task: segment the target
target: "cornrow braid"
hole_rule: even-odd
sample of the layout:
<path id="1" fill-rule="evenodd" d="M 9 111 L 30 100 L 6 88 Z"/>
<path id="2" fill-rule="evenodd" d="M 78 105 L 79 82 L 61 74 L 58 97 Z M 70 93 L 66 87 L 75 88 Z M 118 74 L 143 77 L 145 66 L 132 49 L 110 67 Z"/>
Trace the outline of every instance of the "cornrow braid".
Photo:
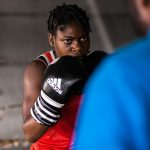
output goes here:
<path id="1" fill-rule="evenodd" d="M 64 4 L 60 6 L 58 6 L 54 9 L 51 12 L 50 10 L 50 14 L 47 22 L 48 24 L 48 31 L 52 34 L 54 35 L 59 27 L 59 29 L 60 29 L 64 27 L 64 26 L 72 21 L 77 23 L 81 25 L 86 31 L 87 33 L 91 32 L 90 24 L 89 23 L 89 19 L 85 11 L 86 10 L 84 10 L 80 8 L 76 5 L 68 5 Z"/>

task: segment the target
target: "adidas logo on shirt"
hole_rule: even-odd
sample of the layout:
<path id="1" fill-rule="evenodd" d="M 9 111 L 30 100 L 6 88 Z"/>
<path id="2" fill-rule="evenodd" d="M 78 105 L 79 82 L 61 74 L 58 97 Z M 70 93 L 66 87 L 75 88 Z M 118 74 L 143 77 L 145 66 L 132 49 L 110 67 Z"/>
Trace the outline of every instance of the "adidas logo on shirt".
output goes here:
<path id="1" fill-rule="evenodd" d="M 61 83 L 62 79 L 58 78 L 49 78 L 48 77 L 47 82 L 57 93 L 62 94 L 61 85 Z"/>

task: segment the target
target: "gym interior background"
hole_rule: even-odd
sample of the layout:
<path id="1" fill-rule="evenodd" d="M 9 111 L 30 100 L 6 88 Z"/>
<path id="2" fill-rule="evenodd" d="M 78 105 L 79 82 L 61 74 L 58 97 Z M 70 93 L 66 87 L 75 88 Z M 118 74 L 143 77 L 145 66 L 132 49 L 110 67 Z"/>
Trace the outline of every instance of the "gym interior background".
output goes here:
<path id="1" fill-rule="evenodd" d="M 6 149 L 13 150 L 26 149 L 29 145 L 24 139 L 22 131 L 22 126 L 21 107 L 23 96 L 23 89 L 22 84 L 23 72 L 27 63 L 34 59 L 38 55 L 50 49 L 47 38 L 48 31 L 47 30 L 47 24 L 46 22 L 49 14 L 49 10 L 53 9 L 56 5 L 60 5 L 64 2 L 68 4 L 76 4 L 85 9 L 90 18 L 90 22 L 92 30 L 91 37 L 91 50 L 102 50 L 111 53 L 117 48 L 133 40 L 139 36 L 139 31 L 132 25 L 134 24 L 129 14 L 129 8 L 128 10 L 127 0 L 59 0 L 0 0 L 0 150 Z"/>

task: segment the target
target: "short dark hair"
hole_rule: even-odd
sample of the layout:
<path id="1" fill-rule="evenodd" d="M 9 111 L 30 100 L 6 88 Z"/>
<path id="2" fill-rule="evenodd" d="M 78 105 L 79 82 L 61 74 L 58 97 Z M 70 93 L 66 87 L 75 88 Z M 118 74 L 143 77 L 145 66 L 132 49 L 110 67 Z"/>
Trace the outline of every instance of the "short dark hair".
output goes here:
<path id="1" fill-rule="evenodd" d="M 144 0 L 144 4 L 146 5 L 150 5 L 150 0 Z"/>
<path id="2" fill-rule="evenodd" d="M 48 24 L 48 31 L 52 34 L 54 35 L 59 27 L 60 30 L 62 26 L 63 28 L 64 26 L 65 25 L 71 22 L 71 21 L 75 22 L 79 24 L 84 28 L 87 33 L 89 33 L 91 30 L 89 22 L 89 18 L 86 13 L 85 10 L 84 10 L 80 8 L 76 5 L 66 5 L 65 3 L 60 6 L 56 6 L 56 8 L 54 8 L 51 12 L 50 10 L 50 14 L 47 22 Z"/>

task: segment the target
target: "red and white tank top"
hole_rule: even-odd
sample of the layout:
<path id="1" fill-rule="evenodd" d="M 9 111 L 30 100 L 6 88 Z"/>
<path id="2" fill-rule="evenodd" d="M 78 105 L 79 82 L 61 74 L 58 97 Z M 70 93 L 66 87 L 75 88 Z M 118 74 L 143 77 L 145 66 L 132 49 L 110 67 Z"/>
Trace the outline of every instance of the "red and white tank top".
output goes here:
<path id="1" fill-rule="evenodd" d="M 80 104 L 80 103 L 82 99 L 82 95 L 76 95 L 72 96 L 68 99 L 68 103 L 63 107 L 61 112 L 61 116 L 59 120 L 55 126 L 49 128 L 47 131 L 41 138 L 31 145 L 30 150 L 69 150 L 72 146 L 72 139 L 74 134 L 74 130 L 77 114 Z M 50 51 L 38 56 L 36 60 L 39 60 L 45 63 L 47 67 L 56 57 L 53 51 Z"/>
<path id="2" fill-rule="evenodd" d="M 43 62 L 46 66 L 49 66 L 52 61 L 56 59 L 56 55 L 54 51 L 53 50 L 49 50 L 51 51 L 46 52 L 43 54 L 38 56 L 35 60 L 39 60 Z"/>

